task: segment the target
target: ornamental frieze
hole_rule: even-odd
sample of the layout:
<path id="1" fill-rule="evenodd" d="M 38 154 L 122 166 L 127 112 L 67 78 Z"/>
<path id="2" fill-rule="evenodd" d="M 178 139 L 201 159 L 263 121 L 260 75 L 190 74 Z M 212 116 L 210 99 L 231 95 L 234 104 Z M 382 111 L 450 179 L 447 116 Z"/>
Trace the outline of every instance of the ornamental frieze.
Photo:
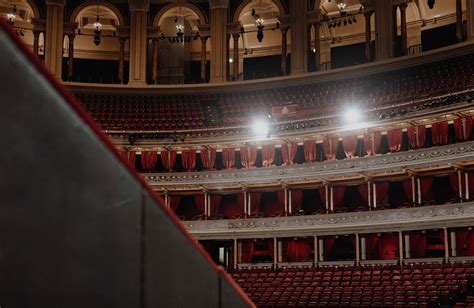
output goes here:
<path id="1" fill-rule="evenodd" d="M 351 233 L 369 233 L 402 231 L 446 227 L 472 226 L 474 222 L 474 201 L 454 204 L 374 211 L 300 216 L 219 220 L 188 221 L 182 222 L 188 231 L 197 238 L 213 238 L 250 237 L 268 237 L 277 236 L 281 233 L 287 237 L 296 236 L 322 235 L 329 234 L 333 235 Z"/>
<path id="2" fill-rule="evenodd" d="M 462 143 L 404 152 L 392 153 L 358 158 L 283 166 L 276 166 L 247 169 L 191 172 L 145 174 L 144 177 L 148 184 L 158 189 L 164 188 L 177 189 L 196 189 L 203 186 L 222 188 L 239 185 L 253 185 L 274 184 L 278 182 L 307 181 L 317 181 L 344 176 L 358 176 L 361 172 L 378 173 L 391 172 L 409 168 L 426 167 L 437 165 L 445 165 L 474 159 L 474 141 Z"/>

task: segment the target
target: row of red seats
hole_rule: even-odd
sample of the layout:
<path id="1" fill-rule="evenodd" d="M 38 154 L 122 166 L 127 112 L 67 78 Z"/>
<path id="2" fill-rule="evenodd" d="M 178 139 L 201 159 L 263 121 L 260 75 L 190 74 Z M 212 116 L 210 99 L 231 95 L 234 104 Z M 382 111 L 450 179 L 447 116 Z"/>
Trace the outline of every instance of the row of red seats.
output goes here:
<path id="1" fill-rule="evenodd" d="M 298 116 L 304 118 L 308 116 L 337 113 L 341 106 L 355 101 L 367 110 L 373 107 L 388 106 L 443 94 L 448 94 L 474 86 L 473 67 L 474 53 L 454 58 L 394 71 L 370 75 L 363 78 L 350 78 L 342 80 L 296 86 L 283 87 L 274 89 L 256 90 L 237 93 L 167 96 L 145 95 L 117 95 L 77 94 L 78 98 L 97 121 L 101 122 L 103 129 L 134 129 L 179 128 L 180 125 L 172 124 L 178 120 L 189 121 L 187 117 L 191 114 L 193 119 L 198 121 L 186 127 L 199 128 L 220 125 L 238 125 L 245 124 L 258 113 L 270 113 L 273 106 L 297 105 Z M 160 123 L 141 125 L 143 119 L 153 119 Z M 210 104 L 216 107 L 212 113 L 205 108 Z"/>
<path id="2" fill-rule="evenodd" d="M 232 276 L 256 304 L 260 307 L 401 307 L 431 307 L 452 304 L 467 294 L 471 290 L 474 277 L 474 269 L 471 263 L 458 263 L 433 266 L 429 264 L 424 268 L 405 267 L 402 271 L 399 267 L 390 266 L 379 269 L 368 267 L 319 268 L 258 272 L 248 271 L 234 271 Z"/>

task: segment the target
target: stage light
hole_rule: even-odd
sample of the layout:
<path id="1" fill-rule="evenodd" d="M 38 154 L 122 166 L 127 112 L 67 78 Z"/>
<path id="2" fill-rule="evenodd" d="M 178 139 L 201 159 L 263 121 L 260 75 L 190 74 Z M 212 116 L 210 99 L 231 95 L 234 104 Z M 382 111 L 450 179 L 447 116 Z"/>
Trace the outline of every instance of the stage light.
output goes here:
<path id="1" fill-rule="evenodd" d="M 269 125 L 268 121 L 261 119 L 259 120 L 257 120 L 252 126 L 253 130 L 255 135 L 260 136 L 267 136 L 269 131 Z"/>
<path id="2" fill-rule="evenodd" d="M 351 124 L 354 123 L 358 122 L 361 118 L 362 116 L 361 111 L 354 107 L 350 107 L 349 110 L 348 108 L 344 114 L 344 118 L 346 122 Z"/>

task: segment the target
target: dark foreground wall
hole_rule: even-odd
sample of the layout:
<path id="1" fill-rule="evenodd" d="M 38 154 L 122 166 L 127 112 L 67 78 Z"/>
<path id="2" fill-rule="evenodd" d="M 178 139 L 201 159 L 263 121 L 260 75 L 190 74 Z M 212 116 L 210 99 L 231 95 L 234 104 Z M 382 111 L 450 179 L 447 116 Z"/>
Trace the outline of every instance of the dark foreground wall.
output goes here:
<path id="1" fill-rule="evenodd" d="M 68 103 L 60 87 L 50 82 L 38 66 L 32 64 L 11 35 L 1 29 L 6 26 L 0 22 L 0 268 L 0 304 L 1 308 L 20 307 L 245 307 L 252 305 L 232 282 L 207 259 L 180 226 L 156 200 L 146 186 L 125 165 L 104 138 L 87 123 L 87 119 L 73 102 Z"/>

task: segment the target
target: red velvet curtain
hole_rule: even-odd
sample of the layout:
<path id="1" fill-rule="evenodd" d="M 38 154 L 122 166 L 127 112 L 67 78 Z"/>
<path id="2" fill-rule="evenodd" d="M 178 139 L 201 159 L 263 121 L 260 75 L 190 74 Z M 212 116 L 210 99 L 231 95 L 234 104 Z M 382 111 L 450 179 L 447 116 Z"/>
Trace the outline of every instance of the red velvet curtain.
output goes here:
<path id="1" fill-rule="evenodd" d="M 182 165 L 184 170 L 188 171 L 188 172 L 193 170 L 195 168 L 196 164 L 196 151 L 194 150 L 190 150 L 188 151 L 182 151 Z"/>
<path id="2" fill-rule="evenodd" d="M 285 207 L 285 192 L 283 191 L 278 191 L 277 194 L 277 198 L 279 205 L 282 210 L 282 212 L 284 211 Z"/>
<path id="3" fill-rule="evenodd" d="M 463 230 L 456 230 L 456 244 L 458 255 L 459 256 L 474 256 L 474 231 L 466 229 L 461 229 Z"/>
<path id="4" fill-rule="evenodd" d="M 285 143 L 281 145 L 281 149 L 283 164 L 286 165 L 293 164 L 294 160 L 295 159 L 298 145 L 297 143 L 291 143 L 289 147 L 287 143 L 286 145 Z"/>
<path id="5" fill-rule="evenodd" d="M 161 158 L 162 164 L 165 170 L 170 171 L 172 171 L 176 162 L 177 152 L 175 151 L 162 151 L 161 154 Z M 169 155 L 169 159 L 168 157 Z"/>
<path id="6" fill-rule="evenodd" d="M 276 193 L 267 194 L 263 194 L 260 207 L 260 211 L 263 213 L 264 217 L 270 217 L 275 215 L 279 212 L 281 214 L 284 210 L 284 205 L 280 202 L 278 198 L 278 194 L 275 192 Z"/>
<path id="7" fill-rule="evenodd" d="M 204 169 L 209 170 L 213 170 L 215 169 L 216 151 L 215 149 L 209 149 L 211 150 L 203 149 L 205 150 L 201 150 L 200 157 L 201 155 L 201 161 Z"/>
<path id="8" fill-rule="evenodd" d="M 324 256 L 326 257 L 331 254 L 332 251 L 334 247 L 335 238 L 333 237 L 325 237 L 324 240 Z"/>
<path id="9" fill-rule="evenodd" d="M 417 232 L 412 232 L 410 235 L 410 242 L 411 258 L 421 258 L 425 257 L 426 249 L 426 234 L 423 233 L 419 231 L 415 231 Z"/>
<path id="10" fill-rule="evenodd" d="M 413 202 L 413 195 L 412 178 L 408 178 L 408 179 L 403 180 L 403 185 L 404 191 L 406 198 L 412 202 Z"/>
<path id="11" fill-rule="evenodd" d="M 429 201 L 429 200 L 432 196 L 432 191 L 433 177 L 422 177 L 418 180 L 420 180 L 420 191 L 421 201 Z"/>
<path id="12" fill-rule="evenodd" d="M 267 145 L 263 145 L 262 148 L 262 165 L 265 167 L 267 167 L 273 164 L 275 159 L 275 145 L 273 144 L 269 144 Z"/>
<path id="13" fill-rule="evenodd" d="M 474 196 L 474 174 L 472 173 L 468 173 L 468 183 L 469 195 L 469 199 L 472 200 Z"/>
<path id="14" fill-rule="evenodd" d="M 360 195 L 362 199 L 368 207 L 368 185 L 367 183 L 363 183 L 363 184 L 358 185 L 358 190 Z"/>
<path id="15" fill-rule="evenodd" d="M 237 195 L 237 203 L 239 210 L 240 208 L 240 214 L 242 218 L 245 214 L 245 208 L 244 210 L 245 202 L 245 197 L 244 193 L 240 193 L 238 194 Z"/>
<path id="16" fill-rule="evenodd" d="M 260 192 L 250 192 L 250 196 L 251 200 L 250 205 L 250 212 L 253 216 L 254 215 L 260 212 L 260 208 L 261 194 Z"/>
<path id="17" fill-rule="evenodd" d="M 210 211 L 210 215 L 213 216 L 217 215 L 219 211 L 220 204 L 222 196 L 217 194 L 210 194 L 210 207 L 209 205 Z"/>
<path id="18" fill-rule="evenodd" d="M 328 160 L 335 160 L 336 158 L 337 151 L 339 142 L 338 138 L 333 138 L 331 139 L 324 139 L 323 142 L 323 150 L 324 154 Z"/>
<path id="19" fill-rule="evenodd" d="M 376 235 L 377 234 L 370 234 L 365 237 L 366 241 L 366 249 L 367 255 L 369 260 L 379 259 L 380 257 L 380 253 L 379 252 L 381 237 Z"/>
<path id="20" fill-rule="evenodd" d="M 141 163 L 142 167 L 146 172 L 150 172 L 156 167 L 157 161 L 157 152 L 155 151 L 145 151 L 141 152 Z"/>
<path id="21" fill-rule="evenodd" d="M 272 240 L 268 240 L 268 251 L 267 249 L 268 253 L 273 257 L 271 258 L 275 258 L 274 251 L 274 241 Z"/>
<path id="22" fill-rule="evenodd" d="M 228 149 L 223 149 L 222 155 L 223 159 L 224 168 L 227 169 L 233 169 L 235 166 L 235 149 L 231 148 L 226 148 Z"/>
<path id="23" fill-rule="evenodd" d="M 449 174 L 449 178 L 452 190 L 458 198 L 460 193 L 459 186 L 459 179 L 458 172 L 454 172 Z M 465 188 L 465 181 L 464 174 L 462 174 L 461 177 L 461 189 L 464 190 Z"/>
<path id="24" fill-rule="evenodd" d="M 434 145 L 446 145 L 448 141 L 448 124 L 446 121 L 442 122 L 432 124 L 432 141 Z"/>
<path id="25" fill-rule="evenodd" d="M 312 250 L 310 239 L 287 239 L 286 260 L 288 262 L 301 262 L 308 261 Z"/>
<path id="26" fill-rule="evenodd" d="M 120 153 L 126 160 L 131 167 L 135 169 L 136 153 L 135 151 L 120 151 Z"/>
<path id="27" fill-rule="evenodd" d="M 395 129 L 387 132 L 387 139 L 390 151 L 392 152 L 396 152 L 400 151 L 402 140 L 403 133 L 401 129 Z"/>
<path id="28" fill-rule="evenodd" d="M 369 133 L 364 134 L 364 147 L 368 155 L 372 156 L 378 153 L 380 149 L 381 141 L 381 137 L 382 137 L 380 132 L 376 132 L 372 134 L 372 137 Z"/>
<path id="29" fill-rule="evenodd" d="M 303 192 L 302 190 L 293 190 L 291 191 L 292 203 L 292 212 L 295 213 L 299 210 L 301 209 L 302 202 Z"/>
<path id="30" fill-rule="evenodd" d="M 169 195 L 169 205 L 170 209 L 172 209 L 176 214 L 176 211 L 179 205 L 180 201 L 180 196 L 178 195 Z"/>
<path id="31" fill-rule="evenodd" d="M 309 163 L 315 161 L 316 159 L 316 145 L 315 141 L 305 141 L 304 144 L 304 150 L 305 162 Z"/>
<path id="32" fill-rule="evenodd" d="M 408 128 L 407 132 L 410 145 L 412 149 L 418 149 L 423 148 L 425 144 L 426 134 L 426 127 L 423 125 L 421 125 L 417 127 L 412 127 Z"/>
<path id="33" fill-rule="evenodd" d="M 343 144 L 345 153 L 347 158 L 353 158 L 356 152 L 357 148 L 357 136 L 347 136 L 343 138 Z"/>
<path id="34" fill-rule="evenodd" d="M 195 202 L 197 207 L 201 212 L 203 215 L 205 212 L 205 195 L 203 194 L 197 194 L 199 195 L 195 195 Z"/>
<path id="35" fill-rule="evenodd" d="M 335 210 L 343 206 L 344 200 L 345 191 L 346 187 L 344 186 L 334 186 L 333 189 L 333 209 Z"/>
<path id="36" fill-rule="evenodd" d="M 257 154 L 257 147 L 255 146 L 250 146 L 249 148 L 245 147 L 240 148 L 240 154 L 242 166 L 246 168 L 251 168 L 249 167 L 255 166 Z"/>
<path id="37" fill-rule="evenodd" d="M 464 141 L 470 139 L 472 134 L 472 117 L 469 117 L 465 118 L 459 118 L 454 120 L 454 125 L 456 138 L 459 140 Z"/>
<path id="38" fill-rule="evenodd" d="M 326 204 L 326 189 L 327 188 L 323 187 L 319 189 L 319 193 L 321 201 L 323 205 L 326 209 L 329 209 L 330 196 L 329 194 L 330 192 L 328 187 L 328 204 Z"/>
<path id="39" fill-rule="evenodd" d="M 388 193 L 389 182 L 377 182 L 379 183 L 375 183 L 376 189 L 376 203 L 379 207 L 386 198 Z"/>
<path id="40" fill-rule="evenodd" d="M 383 260 L 389 260 L 396 259 L 398 258 L 399 248 L 399 241 L 398 234 L 394 233 L 396 234 L 391 233 L 393 234 L 388 234 L 382 237 L 381 241 L 379 257 Z"/>
<path id="41" fill-rule="evenodd" d="M 243 263 L 252 263 L 252 261 L 254 253 L 254 244 L 253 240 L 245 240 L 242 242 L 241 261 Z"/>
<path id="42" fill-rule="evenodd" d="M 231 218 L 237 216 L 244 217 L 244 202 L 243 193 L 236 194 L 236 198 L 223 198 L 219 200 L 219 205 L 214 209 L 212 203 L 217 199 L 212 199 L 214 195 L 211 195 L 211 216 L 216 211 L 224 216 L 224 218 Z"/>

